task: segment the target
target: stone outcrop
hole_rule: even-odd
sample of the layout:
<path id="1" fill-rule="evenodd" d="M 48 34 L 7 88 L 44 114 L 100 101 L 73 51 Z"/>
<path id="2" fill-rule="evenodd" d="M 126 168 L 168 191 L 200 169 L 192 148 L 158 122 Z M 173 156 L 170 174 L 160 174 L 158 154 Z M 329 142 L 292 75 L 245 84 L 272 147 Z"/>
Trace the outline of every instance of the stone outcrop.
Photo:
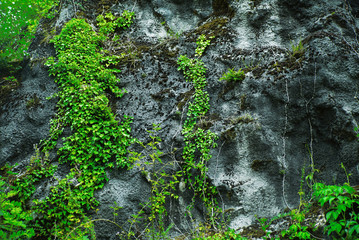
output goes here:
<path id="1" fill-rule="evenodd" d="M 177 70 L 177 59 L 181 54 L 194 55 L 195 41 L 200 34 L 215 36 L 202 58 L 207 68 L 207 77 L 211 108 L 203 124 L 219 136 L 218 145 L 212 152 L 213 156 L 209 163 L 208 177 L 220 192 L 220 204 L 230 215 L 230 226 L 235 229 L 252 224 L 255 220 L 254 215 L 272 217 L 287 208 L 296 207 L 299 201 L 298 194 L 303 167 L 313 164 L 318 171 L 316 178 L 327 183 L 343 183 L 346 179 L 339 163 L 344 164 L 351 175 L 352 184 L 359 184 L 358 157 L 358 144 L 355 130 L 359 113 L 358 91 L 359 69 L 359 4 L 353 0 L 294 0 L 247 0 L 179 1 L 175 0 L 123 1 L 113 4 L 88 0 L 81 15 L 70 3 L 61 7 L 58 17 L 52 23 L 42 22 L 30 50 L 31 57 L 22 70 L 20 86 L 10 94 L 0 110 L 0 165 L 19 163 L 18 169 L 26 165 L 34 151 L 33 146 L 46 137 L 49 130 L 49 121 L 55 114 L 56 99 L 46 99 L 58 90 L 44 65 L 44 58 L 55 54 L 52 45 L 43 40 L 49 28 L 55 28 L 57 33 L 67 21 L 76 15 L 86 17 L 90 23 L 95 24 L 96 14 L 103 11 L 111 11 L 116 14 L 126 9 L 136 12 L 135 24 L 122 36 L 124 50 L 131 52 L 120 73 L 121 85 L 129 91 L 122 99 L 112 99 L 112 108 L 119 116 L 126 115 L 133 116 L 133 136 L 145 142 L 149 140 L 146 130 L 150 130 L 153 123 L 162 125 L 159 135 L 162 139 L 161 151 L 169 153 L 163 157 L 165 161 L 180 160 L 183 141 L 181 131 L 187 107 L 193 93 L 191 84 L 186 82 L 181 72 Z M 150 186 L 138 168 L 108 172 L 109 181 L 96 195 L 101 204 L 95 217 L 111 219 L 113 202 L 121 206 L 117 222 L 123 224 L 141 209 L 140 203 L 148 201 Z M 188 193 L 180 193 L 180 199 L 170 203 L 170 220 L 174 223 L 173 233 L 178 235 L 189 229 L 188 222 L 183 214 L 190 197 Z M 242 83 L 218 81 L 229 68 L 243 69 L 247 76 Z M 100 221 L 96 227 L 98 239 L 112 239 L 119 230 Z M 201 219 L 201 208 L 196 208 L 194 218 Z M 37 100 L 35 105 L 29 105 L 30 99 Z M 51 158 L 56 162 L 56 154 L 52 153 Z M 301 41 L 303 48 L 298 47 Z"/>

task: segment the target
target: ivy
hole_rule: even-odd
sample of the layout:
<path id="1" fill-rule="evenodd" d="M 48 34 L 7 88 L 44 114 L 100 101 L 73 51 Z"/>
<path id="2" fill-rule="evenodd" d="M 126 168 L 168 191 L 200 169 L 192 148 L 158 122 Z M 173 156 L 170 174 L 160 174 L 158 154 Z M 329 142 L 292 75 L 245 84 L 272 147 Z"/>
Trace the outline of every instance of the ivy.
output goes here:
<path id="1" fill-rule="evenodd" d="M 198 196 L 202 199 L 207 209 L 207 213 L 210 218 L 210 220 L 214 225 L 214 212 L 218 213 L 220 210 L 217 206 L 217 202 L 215 198 L 217 194 L 217 189 L 209 183 L 207 176 L 208 169 L 207 162 L 211 159 L 210 150 L 217 145 L 215 141 L 218 137 L 214 133 L 209 130 L 205 130 L 198 126 L 199 121 L 205 117 L 210 107 L 208 93 L 204 90 L 207 84 L 205 75 L 206 69 L 202 60 L 198 58 L 191 59 L 184 55 L 181 55 L 178 60 L 178 70 L 183 71 L 186 81 L 192 82 L 193 86 L 195 90 L 193 102 L 189 103 L 187 118 L 183 126 L 182 133 L 184 136 L 185 146 L 183 152 L 183 157 L 185 164 L 184 171 L 187 176 L 186 182 L 190 188 L 194 191 L 195 195 L 193 199 Z M 207 40 L 205 36 L 201 35 L 197 41 L 196 56 L 201 57 L 206 47 L 210 44 L 210 40 Z"/>
<path id="2" fill-rule="evenodd" d="M 50 165 L 49 155 L 47 151 L 44 156 L 35 145 L 35 155 L 31 157 L 30 163 L 26 168 L 26 172 L 20 176 L 17 176 L 13 183 L 13 189 L 17 192 L 17 196 L 23 204 L 33 195 L 36 190 L 35 184 L 42 180 L 46 178 L 52 177 L 54 173 L 57 169 L 56 165 Z"/>
<path id="3" fill-rule="evenodd" d="M 101 42 L 104 38 L 103 34 L 113 32 L 114 28 L 104 30 L 105 24 L 99 24 L 100 34 L 96 33 L 84 19 L 72 19 L 65 26 L 59 35 L 54 37 L 53 41 L 57 54 L 57 58 L 50 58 L 46 64 L 50 67 L 49 73 L 54 76 L 60 90 L 55 96 L 59 98 L 57 105 L 58 109 L 56 118 L 51 121 L 51 127 L 49 138 L 42 142 L 43 150 L 48 151 L 52 150 L 66 127 L 70 128 L 73 134 L 68 137 L 63 138 L 64 142 L 62 147 L 58 150 L 59 159 L 61 164 L 67 163 L 72 166 L 71 171 L 66 177 L 58 181 L 58 185 L 51 188 L 51 193 L 43 200 L 37 200 L 35 210 L 41 216 L 36 223 L 42 236 L 64 236 L 81 222 L 89 220 L 85 213 L 98 206 L 98 202 L 94 197 L 94 191 L 101 188 L 107 180 L 106 169 L 117 167 L 125 168 L 130 167 L 132 163 L 127 159 L 128 147 L 133 141 L 130 135 L 132 118 L 124 115 L 120 124 L 111 110 L 106 92 L 110 92 L 117 97 L 122 97 L 126 91 L 118 87 L 119 81 L 115 74 L 120 72 L 119 68 L 108 68 L 117 64 L 120 59 L 116 56 L 104 56 L 101 46 Z M 88 233 L 79 228 L 78 231 L 72 231 L 72 236 L 83 237 Z M 126 19 L 122 25 L 119 19 L 116 26 L 128 27 L 130 23 Z M 108 13 L 107 19 L 111 17 Z"/>

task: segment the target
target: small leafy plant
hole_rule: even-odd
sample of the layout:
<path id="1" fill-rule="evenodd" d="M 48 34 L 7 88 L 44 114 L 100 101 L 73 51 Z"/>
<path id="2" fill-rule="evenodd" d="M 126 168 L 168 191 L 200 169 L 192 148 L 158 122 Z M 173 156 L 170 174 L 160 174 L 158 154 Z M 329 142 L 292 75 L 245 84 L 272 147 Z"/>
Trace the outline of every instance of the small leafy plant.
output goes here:
<path id="1" fill-rule="evenodd" d="M 221 81 L 224 80 L 228 82 L 242 82 L 244 80 L 245 76 L 244 72 L 240 69 L 237 71 L 236 71 L 232 69 L 228 69 L 228 72 L 223 75 L 219 80 Z"/>
<path id="2" fill-rule="evenodd" d="M 99 28 L 99 32 L 104 36 L 106 36 L 115 32 L 116 28 L 121 28 L 125 30 L 133 23 L 134 15 L 134 13 L 126 10 L 122 13 L 122 17 L 118 17 L 114 16 L 111 12 L 107 12 L 104 17 L 104 15 L 99 15 L 96 19 L 98 23 Z"/>
<path id="3" fill-rule="evenodd" d="M 195 50 L 195 55 L 196 57 L 200 57 L 204 54 L 203 53 L 207 47 L 207 46 L 211 45 L 210 44 L 212 38 L 213 40 L 214 36 L 210 36 L 208 40 L 204 34 L 203 34 L 199 36 L 196 42 L 197 46 L 197 48 Z"/>
<path id="4" fill-rule="evenodd" d="M 298 209 L 294 209 L 290 212 L 291 220 L 292 218 L 292 223 L 289 227 L 289 228 L 283 231 L 282 232 L 282 237 L 289 237 L 289 239 L 311 239 L 311 235 L 308 231 L 308 226 L 306 226 L 302 225 L 302 224 L 305 219 L 305 211 L 301 211 Z"/>
<path id="5" fill-rule="evenodd" d="M 345 183 L 343 186 L 329 185 L 325 185 L 321 183 L 317 183 L 313 186 L 315 190 L 314 195 L 318 200 L 322 207 L 326 206 L 327 209 L 326 218 L 328 225 L 325 229 L 328 235 L 332 236 L 337 239 L 357 239 L 359 235 L 359 217 L 356 211 L 359 206 L 359 197 L 354 188 Z"/>
<path id="6" fill-rule="evenodd" d="M 298 40 L 300 41 L 296 44 L 293 42 L 291 42 L 291 50 L 292 50 L 290 54 L 292 58 L 297 59 L 298 59 L 304 55 L 305 54 L 305 50 L 306 50 L 304 46 L 303 45 L 302 40 Z"/>
<path id="7" fill-rule="evenodd" d="M 22 203 L 16 200 L 12 200 L 17 194 L 17 192 L 11 188 L 7 190 L 7 186 L 6 182 L 2 180 L 0 175 L 0 239 L 7 239 L 9 240 L 22 239 L 26 238 L 29 239 L 35 235 L 35 232 L 33 228 L 29 226 L 29 222 L 33 219 L 33 215 L 31 211 L 26 211 Z"/>

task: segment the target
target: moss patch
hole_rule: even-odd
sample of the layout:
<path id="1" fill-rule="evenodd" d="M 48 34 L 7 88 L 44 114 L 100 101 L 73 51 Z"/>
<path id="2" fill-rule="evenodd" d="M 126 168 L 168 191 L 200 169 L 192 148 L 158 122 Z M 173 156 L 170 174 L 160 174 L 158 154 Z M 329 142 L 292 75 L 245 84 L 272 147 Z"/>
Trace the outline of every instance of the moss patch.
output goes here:
<path id="1" fill-rule="evenodd" d="M 226 130 L 227 131 L 222 132 L 220 137 L 221 137 L 222 140 L 229 141 L 233 141 L 237 135 L 237 134 L 234 127 L 232 127 Z"/>
<path id="2" fill-rule="evenodd" d="M 270 164 L 272 164 L 273 161 L 271 160 L 254 160 L 251 164 L 251 168 L 255 171 L 259 171 L 267 169 Z"/>
<path id="3" fill-rule="evenodd" d="M 229 0 L 213 0 L 212 5 L 213 11 L 213 15 L 217 16 L 224 15 L 228 16 L 231 18 L 233 17 L 235 13 L 233 9 L 231 7 L 228 1 Z"/>
<path id="4" fill-rule="evenodd" d="M 29 109 L 36 108 L 41 105 L 41 101 L 39 97 L 38 97 L 36 93 L 34 93 L 32 97 L 28 100 L 26 104 L 26 108 Z"/>
<path id="5" fill-rule="evenodd" d="M 228 24 L 229 20 L 229 18 L 224 16 L 219 16 L 221 17 L 217 17 L 210 21 L 208 21 L 200 26 L 194 31 L 195 35 L 195 38 L 193 38 L 193 41 L 195 41 L 197 36 L 201 35 L 202 34 L 207 35 L 205 36 L 210 37 L 214 36 L 215 37 L 220 36 L 224 37 L 223 36 L 227 35 L 228 30 L 226 26 Z M 188 36 L 189 38 L 191 37 L 189 36 Z"/>
<path id="6" fill-rule="evenodd" d="M 19 86 L 20 85 L 18 79 L 14 76 L 4 76 L 0 78 L 0 107 L 6 102 L 8 102 L 8 97 L 11 92 L 15 91 Z M 15 75 L 19 78 L 18 74 Z"/>

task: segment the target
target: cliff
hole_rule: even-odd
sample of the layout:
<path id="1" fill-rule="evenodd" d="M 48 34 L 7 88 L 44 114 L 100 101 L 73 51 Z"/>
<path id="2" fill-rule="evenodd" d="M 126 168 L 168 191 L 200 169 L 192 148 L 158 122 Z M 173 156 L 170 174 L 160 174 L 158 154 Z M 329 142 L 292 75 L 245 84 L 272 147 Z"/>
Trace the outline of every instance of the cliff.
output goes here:
<path id="1" fill-rule="evenodd" d="M 93 190 L 94 198 L 100 203 L 89 208 L 81 208 L 89 219 L 77 218 L 84 222 L 96 219 L 110 219 L 112 223 L 105 220 L 93 221 L 97 239 L 113 239 L 130 231 L 138 238 L 145 236 L 145 229 L 151 229 L 152 223 L 165 229 L 170 225 L 169 236 L 185 236 L 199 228 L 201 222 L 226 220 L 226 224 L 233 229 L 240 230 L 258 222 L 255 216 L 270 218 L 299 206 L 300 200 L 299 192 L 305 176 L 315 171 L 315 181 L 330 184 L 344 184 L 348 173 L 352 185 L 359 185 L 358 146 L 355 129 L 359 115 L 358 89 L 359 69 L 359 4 L 353 0 L 297 0 L 293 1 L 275 0 L 244 0 L 180 1 L 176 0 L 102 1 L 87 0 L 76 3 L 63 0 L 54 19 L 44 19 L 40 22 L 34 39 L 29 49 L 30 57 L 23 62 L 23 67 L 18 77 L 18 84 L 2 98 L 0 112 L 0 166 L 19 164 L 12 171 L 20 174 L 25 172 L 35 153 L 34 145 L 50 153 L 46 164 L 58 166 L 53 175 L 34 182 L 36 189 L 27 201 L 27 206 L 33 206 L 32 200 L 43 201 L 64 178 L 73 189 L 80 184 L 85 172 L 80 166 L 86 161 L 77 163 L 59 159 L 60 156 L 75 156 L 73 152 L 59 153 L 69 139 L 80 127 L 64 123 L 53 148 L 46 148 L 43 143 L 52 138 L 50 120 L 66 116 L 58 102 L 61 96 L 49 97 L 65 88 L 59 84 L 59 72 L 49 75 L 54 66 L 45 63 L 51 55 L 56 63 L 60 57 L 60 47 L 51 39 L 60 34 L 71 18 L 85 19 L 89 27 L 84 34 L 90 38 L 90 30 L 100 36 L 98 15 L 110 13 L 117 19 L 127 9 L 135 14 L 130 27 L 119 25 L 103 39 L 98 48 L 106 56 L 118 56 L 111 65 L 110 58 L 99 63 L 117 71 L 112 73 L 120 81 L 114 85 L 127 91 L 121 98 L 111 88 L 102 87 L 98 98 L 107 98 L 106 106 L 121 127 L 128 115 L 132 119 L 129 143 L 125 155 L 131 167 L 106 165 L 105 176 Z M 191 78 L 184 74 L 187 69 L 196 69 L 201 64 L 179 61 L 180 56 L 201 61 L 205 67 L 204 73 Z M 159 211 L 156 220 L 147 220 L 162 200 L 153 198 L 162 192 L 169 192 L 162 204 L 167 214 Z M 133 223 L 133 215 L 142 216 L 143 220 Z M 196 135 L 199 129 L 203 131 L 203 141 L 199 144 L 200 135 Z M 197 87 L 197 79 L 203 79 L 203 86 Z M 204 54 L 196 54 L 202 43 Z M 113 136 L 112 140 L 126 137 L 122 134 Z M 197 40 L 203 34 L 209 42 Z M 211 195 L 202 188 L 215 189 Z M 210 207 L 217 209 L 217 213 L 208 213 Z M 109 154 L 109 161 L 120 157 Z M 164 184 L 174 186 L 173 190 L 167 189 Z M 81 83 L 78 92 L 87 87 Z M 69 177 L 75 168 L 81 169 Z M 109 15 L 103 22 L 112 21 Z M 96 161 L 88 155 L 88 161 Z M 196 190 L 197 182 L 202 190 Z M 342 162 L 347 172 L 340 167 Z"/>

